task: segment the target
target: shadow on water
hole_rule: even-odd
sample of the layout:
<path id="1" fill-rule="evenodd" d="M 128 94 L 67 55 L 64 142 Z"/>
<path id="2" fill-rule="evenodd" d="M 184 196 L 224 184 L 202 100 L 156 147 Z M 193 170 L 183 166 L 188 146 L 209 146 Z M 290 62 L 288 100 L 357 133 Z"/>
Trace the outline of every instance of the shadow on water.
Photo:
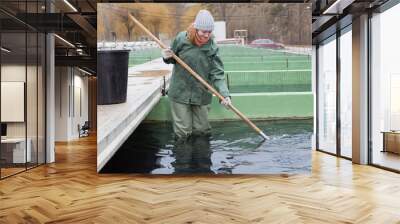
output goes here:
<path id="1" fill-rule="evenodd" d="M 263 121 L 255 122 L 271 139 L 262 143 L 262 138 L 241 121 L 230 122 L 219 122 L 211 123 L 213 130 L 212 136 L 194 136 L 184 141 L 174 141 L 172 128 L 171 124 L 163 123 L 141 124 L 100 172 L 105 173 L 136 173 L 169 174 L 211 173 L 220 174 L 286 174 L 306 173 L 311 171 L 311 138 L 313 125 L 312 120 L 280 120 L 278 121 Z"/>

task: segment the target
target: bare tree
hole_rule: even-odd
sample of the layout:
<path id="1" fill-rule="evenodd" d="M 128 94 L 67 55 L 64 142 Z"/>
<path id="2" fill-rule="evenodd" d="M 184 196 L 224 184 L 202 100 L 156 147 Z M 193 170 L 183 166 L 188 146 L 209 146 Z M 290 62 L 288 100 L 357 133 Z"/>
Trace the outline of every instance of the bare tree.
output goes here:
<path id="1" fill-rule="evenodd" d="M 113 31 L 117 33 L 119 39 L 126 39 L 132 41 L 135 37 L 137 38 L 145 34 L 139 29 L 135 29 L 134 25 L 126 16 L 128 11 L 133 14 L 159 38 L 161 33 L 169 37 L 173 37 L 178 32 L 187 28 L 194 19 L 197 13 L 201 9 L 209 9 L 216 20 L 222 20 L 226 22 L 226 33 L 228 38 L 233 36 L 234 30 L 241 29 L 247 29 L 249 41 L 259 38 L 268 38 L 286 44 L 310 44 L 311 40 L 311 9 L 308 4 L 260 4 L 256 3 L 252 4 L 244 3 L 229 4 L 223 3 L 210 3 L 190 4 L 186 3 L 166 4 L 157 3 L 157 4 L 138 3 L 132 4 L 123 3 L 119 4 L 101 4 L 108 7 L 99 7 L 99 18 L 98 24 L 104 27 L 99 27 L 98 32 L 99 37 L 107 40 L 111 40 L 110 32 Z"/>
<path id="2" fill-rule="evenodd" d="M 135 25 L 131 19 L 127 16 L 125 19 L 125 25 L 127 29 L 128 36 L 127 40 L 130 41 L 132 41 L 131 40 Z M 132 14 L 135 18 L 139 18 L 140 17 L 140 13 L 139 10 L 133 9 L 132 10 L 128 10 L 128 13 Z"/>

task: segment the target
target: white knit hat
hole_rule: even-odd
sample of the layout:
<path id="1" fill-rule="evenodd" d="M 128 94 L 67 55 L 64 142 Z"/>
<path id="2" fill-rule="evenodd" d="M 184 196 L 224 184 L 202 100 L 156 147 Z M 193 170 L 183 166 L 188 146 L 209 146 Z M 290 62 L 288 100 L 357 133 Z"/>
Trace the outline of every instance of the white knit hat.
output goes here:
<path id="1" fill-rule="evenodd" d="M 196 29 L 209 31 L 213 31 L 214 27 L 214 19 L 210 12 L 206 10 L 200 10 L 197 15 L 195 19 L 194 26 Z"/>

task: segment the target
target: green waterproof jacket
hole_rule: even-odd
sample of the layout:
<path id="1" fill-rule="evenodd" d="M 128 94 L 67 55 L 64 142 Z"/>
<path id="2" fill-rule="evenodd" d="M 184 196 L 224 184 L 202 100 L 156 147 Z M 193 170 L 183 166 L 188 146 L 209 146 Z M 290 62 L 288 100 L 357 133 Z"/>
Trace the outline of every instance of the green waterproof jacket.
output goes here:
<path id="1" fill-rule="evenodd" d="M 171 46 L 171 50 L 205 80 L 215 88 L 219 93 L 225 97 L 229 97 L 229 93 L 225 81 L 223 64 L 218 54 L 218 48 L 212 37 L 207 43 L 200 47 L 192 44 L 186 37 L 186 31 L 181 31 L 174 39 Z M 171 100 L 180 103 L 196 105 L 206 105 L 211 103 L 212 94 L 183 67 L 177 63 L 174 58 L 164 59 L 164 63 L 174 64 L 168 95 Z"/>

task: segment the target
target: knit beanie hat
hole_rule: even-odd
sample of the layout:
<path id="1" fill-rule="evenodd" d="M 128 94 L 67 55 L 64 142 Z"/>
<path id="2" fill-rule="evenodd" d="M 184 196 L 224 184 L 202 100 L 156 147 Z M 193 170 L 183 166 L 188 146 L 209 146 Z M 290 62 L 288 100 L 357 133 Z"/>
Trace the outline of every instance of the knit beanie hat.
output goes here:
<path id="1" fill-rule="evenodd" d="M 206 10 L 200 10 L 197 15 L 195 19 L 194 26 L 196 29 L 209 31 L 213 31 L 214 27 L 214 19 L 210 12 Z"/>

